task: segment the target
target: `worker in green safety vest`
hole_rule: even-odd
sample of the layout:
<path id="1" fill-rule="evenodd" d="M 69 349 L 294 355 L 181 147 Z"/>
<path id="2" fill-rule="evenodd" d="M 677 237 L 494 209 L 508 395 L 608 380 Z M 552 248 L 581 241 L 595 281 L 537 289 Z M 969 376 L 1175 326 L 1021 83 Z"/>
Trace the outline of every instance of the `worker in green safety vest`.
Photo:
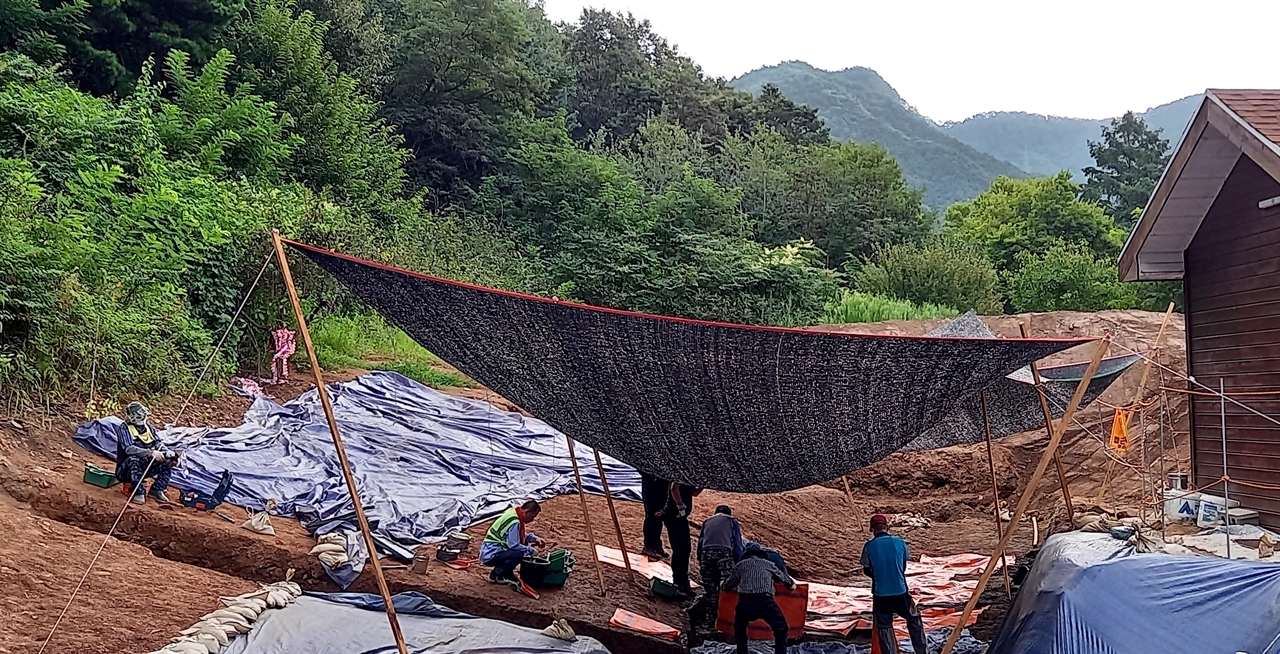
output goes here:
<path id="1" fill-rule="evenodd" d="M 489 578 L 492 582 L 520 587 L 520 582 L 515 573 L 515 569 L 525 557 L 536 552 L 534 548 L 545 545 L 544 541 L 534 534 L 526 530 L 526 526 L 538 516 L 541 510 L 539 504 L 532 499 L 502 513 L 488 530 L 481 546 L 479 559 L 481 563 L 494 568 Z"/>

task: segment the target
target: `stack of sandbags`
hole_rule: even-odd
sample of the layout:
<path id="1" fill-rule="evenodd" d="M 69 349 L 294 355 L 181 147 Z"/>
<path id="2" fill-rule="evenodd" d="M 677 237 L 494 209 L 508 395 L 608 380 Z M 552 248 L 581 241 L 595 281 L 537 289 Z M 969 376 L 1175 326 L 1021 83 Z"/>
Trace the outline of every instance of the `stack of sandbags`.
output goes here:
<path id="1" fill-rule="evenodd" d="M 347 538 L 344 533 L 332 532 L 318 537 L 318 544 L 310 550 L 308 554 L 315 555 L 325 565 L 331 569 L 336 569 L 349 562 L 347 550 Z"/>
<path id="2" fill-rule="evenodd" d="M 235 637 L 250 631 L 253 624 L 265 610 L 283 608 L 297 599 L 302 593 L 301 586 L 291 581 L 294 572 L 291 568 L 287 573 L 285 581 L 261 586 L 259 590 L 233 597 L 220 597 L 223 607 L 203 616 L 191 627 L 180 632 L 169 645 L 150 654 L 216 654 Z"/>

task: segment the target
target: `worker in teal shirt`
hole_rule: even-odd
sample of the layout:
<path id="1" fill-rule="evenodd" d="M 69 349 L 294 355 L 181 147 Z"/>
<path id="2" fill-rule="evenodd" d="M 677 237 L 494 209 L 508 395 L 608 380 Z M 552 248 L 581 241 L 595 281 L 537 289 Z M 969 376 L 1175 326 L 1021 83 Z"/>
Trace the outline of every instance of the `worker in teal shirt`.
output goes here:
<path id="1" fill-rule="evenodd" d="M 919 611 L 908 591 L 905 575 L 906 565 L 909 559 L 909 552 L 905 541 L 888 533 L 889 527 L 888 520 L 883 514 L 873 515 L 870 523 L 873 538 L 864 545 L 861 560 L 862 572 L 872 579 L 874 625 L 882 654 L 893 654 L 898 651 L 892 623 L 895 615 L 901 616 L 906 620 L 913 650 L 919 654 L 927 654 L 923 624 Z"/>

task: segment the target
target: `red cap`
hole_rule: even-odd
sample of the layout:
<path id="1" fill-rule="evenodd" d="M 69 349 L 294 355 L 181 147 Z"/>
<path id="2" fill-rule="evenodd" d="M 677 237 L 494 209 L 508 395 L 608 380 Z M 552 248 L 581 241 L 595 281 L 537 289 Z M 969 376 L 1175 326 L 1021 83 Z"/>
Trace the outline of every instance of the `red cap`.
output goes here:
<path id="1" fill-rule="evenodd" d="M 878 525 L 888 526 L 889 522 L 888 518 L 882 514 L 875 514 L 870 518 L 870 523 L 873 528 Z"/>

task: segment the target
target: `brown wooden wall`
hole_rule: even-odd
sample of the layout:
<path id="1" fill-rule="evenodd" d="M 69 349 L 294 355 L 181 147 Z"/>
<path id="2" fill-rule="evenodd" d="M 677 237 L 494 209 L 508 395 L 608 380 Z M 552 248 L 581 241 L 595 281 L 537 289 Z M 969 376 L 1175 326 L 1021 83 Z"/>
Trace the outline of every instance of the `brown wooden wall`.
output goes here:
<path id="1" fill-rule="evenodd" d="M 1241 392 L 1280 391 L 1280 207 L 1260 211 L 1258 202 L 1280 195 L 1280 185 L 1246 155 L 1241 156 L 1185 253 L 1185 279 L 1188 366 L 1191 374 L 1201 383 L 1216 389 L 1222 378 L 1228 395 Z M 1280 487 L 1280 426 L 1227 402 L 1226 409 L 1228 472 L 1232 479 Z M 1193 483 L 1200 487 L 1223 476 L 1220 404 L 1216 397 L 1194 396 L 1191 411 Z M 1265 490 L 1231 484 L 1231 497 L 1260 512 L 1263 524 L 1280 528 L 1280 490 Z M 1280 394 L 1238 399 L 1263 413 L 1280 419 Z"/>

